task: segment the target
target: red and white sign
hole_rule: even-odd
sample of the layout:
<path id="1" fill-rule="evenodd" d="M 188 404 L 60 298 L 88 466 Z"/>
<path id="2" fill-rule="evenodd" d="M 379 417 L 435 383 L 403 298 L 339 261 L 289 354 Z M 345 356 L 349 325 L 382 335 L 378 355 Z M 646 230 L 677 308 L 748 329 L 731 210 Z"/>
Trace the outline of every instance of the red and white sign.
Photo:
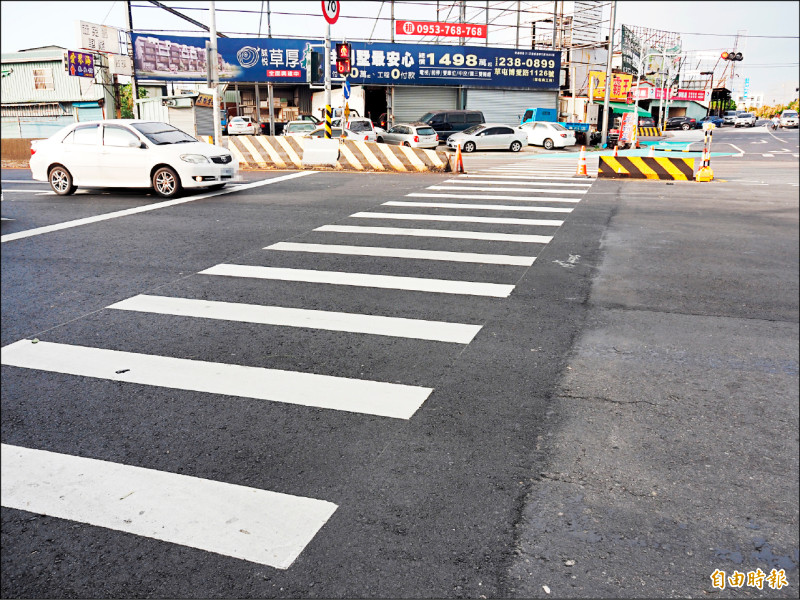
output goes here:
<path id="1" fill-rule="evenodd" d="M 469 38 L 486 38 L 487 34 L 487 29 L 486 25 L 478 25 L 459 23 L 429 22 L 408 21 L 395 21 L 395 35 L 432 36 L 456 37 Z"/>
<path id="2" fill-rule="evenodd" d="M 335 24 L 338 19 L 340 11 L 340 2 L 337 0 L 322 0 L 322 7 L 323 15 L 326 20 L 330 24 Z"/>
<path id="3" fill-rule="evenodd" d="M 692 101 L 706 103 L 710 102 L 711 90 L 683 89 L 679 89 L 674 95 L 670 88 L 642 87 L 638 89 L 638 99 L 660 99 L 664 96 L 667 100 L 674 101 Z"/>

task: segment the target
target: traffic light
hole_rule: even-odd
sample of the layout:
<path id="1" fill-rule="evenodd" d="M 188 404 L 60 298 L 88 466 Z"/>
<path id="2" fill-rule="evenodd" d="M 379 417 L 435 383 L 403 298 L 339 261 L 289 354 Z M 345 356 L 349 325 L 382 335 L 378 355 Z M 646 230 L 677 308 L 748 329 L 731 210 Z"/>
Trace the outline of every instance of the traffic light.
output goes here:
<path id="1" fill-rule="evenodd" d="M 743 60 L 743 56 L 741 52 L 737 52 L 733 51 L 729 52 L 725 51 L 720 55 L 723 60 L 735 61 L 739 61 Z"/>
<path id="2" fill-rule="evenodd" d="M 337 73 L 345 76 L 349 74 L 351 70 L 351 43 L 336 43 L 336 61 Z"/>

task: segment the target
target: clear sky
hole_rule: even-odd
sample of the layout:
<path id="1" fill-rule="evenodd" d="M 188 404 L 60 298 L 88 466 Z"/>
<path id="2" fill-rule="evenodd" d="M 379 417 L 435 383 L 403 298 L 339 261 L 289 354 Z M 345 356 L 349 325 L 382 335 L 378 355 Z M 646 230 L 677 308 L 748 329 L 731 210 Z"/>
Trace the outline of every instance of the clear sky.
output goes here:
<path id="1" fill-rule="evenodd" d="M 746 29 L 744 60 L 737 64 L 737 73 L 750 79 L 751 94 L 764 93 L 766 104 L 791 100 L 800 79 L 800 15 L 798 2 L 739 2 L 735 1 L 645 2 L 620 0 L 617 4 L 617 24 L 636 25 L 681 32 L 684 50 L 706 50 L 719 52 L 732 47 L 736 33 Z M 62 2 L 9 1 L 0 1 L 0 19 L 2 52 L 11 52 L 24 48 L 53 45 L 76 49 L 78 20 L 125 28 L 127 3 L 122 1 Z M 320 37 L 325 33 L 322 16 L 290 17 L 278 14 L 289 10 L 317 15 L 321 13 L 320 2 L 280 2 L 269 2 L 272 12 L 272 35 L 278 37 L 283 35 Z M 389 37 L 389 24 L 359 17 L 376 15 L 380 3 L 342 0 L 342 20 L 332 27 L 334 36 L 348 35 L 354 38 Z M 216 1 L 218 31 L 256 35 L 259 28 L 259 11 L 265 3 L 258 1 Z M 198 32 L 192 25 L 143 0 L 134 0 L 133 28 L 168 29 Z M 424 0 L 418 5 L 396 4 L 395 18 L 435 20 L 435 1 Z M 163 0 L 167 4 L 202 22 L 208 22 L 207 10 L 190 10 L 191 7 L 207 9 L 211 3 Z M 483 0 L 467 2 L 467 20 L 486 4 Z M 384 2 L 381 17 L 389 17 L 389 2 Z M 261 33 L 267 34 L 266 17 L 261 18 Z M 235 14 L 233 10 L 250 10 L 250 14 Z M 441 7 L 453 4 L 442 0 Z M 516 6 L 516 2 L 505 2 L 510 7 Z M 492 6 L 504 3 L 491 0 Z M 773 36 L 789 36 L 783 39 Z"/>

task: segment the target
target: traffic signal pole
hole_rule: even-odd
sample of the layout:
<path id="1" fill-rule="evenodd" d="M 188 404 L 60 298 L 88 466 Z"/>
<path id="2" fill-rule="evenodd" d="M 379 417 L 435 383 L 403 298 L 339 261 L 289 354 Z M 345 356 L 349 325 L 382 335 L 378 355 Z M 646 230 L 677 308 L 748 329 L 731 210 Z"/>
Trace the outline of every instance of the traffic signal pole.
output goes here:
<path id="1" fill-rule="evenodd" d="M 220 108 L 219 83 L 216 24 L 215 17 L 215 6 L 213 0 L 210 3 L 210 54 L 211 64 L 207 65 L 211 81 L 213 104 L 214 134 L 214 143 L 218 146 L 222 146 L 222 132 Z"/>
<path id="2" fill-rule="evenodd" d="M 331 46 L 330 42 L 331 26 L 327 22 L 324 46 L 324 71 L 325 77 L 324 81 L 325 97 L 325 138 L 330 140 L 332 136 L 331 125 L 331 71 L 330 64 Z"/>

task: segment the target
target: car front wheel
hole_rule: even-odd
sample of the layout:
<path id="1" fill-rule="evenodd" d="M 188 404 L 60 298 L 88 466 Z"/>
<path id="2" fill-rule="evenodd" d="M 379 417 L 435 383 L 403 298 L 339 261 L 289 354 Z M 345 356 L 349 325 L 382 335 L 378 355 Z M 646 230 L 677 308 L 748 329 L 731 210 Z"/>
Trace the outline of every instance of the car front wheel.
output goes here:
<path id="1" fill-rule="evenodd" d="M 161 167 L 153 175 L 152 182 L 155 193 L 160 196 L 166 198 L 172 198 L 177 196 L 181 190 L 181 185 L 178 177 L 175 171 L 169 167 Z"/>
<path id="2" fill-rule="evenodd" d="M 463 147 L 463 151 L 466 153 L 470 153 L 474 151 L 476 147 L 474 142 L 470 141 L 469 141 L 465 143 Z"/>
<path id="3" fill-rule="evenodd" d="M 544 140 L 543 145 L 544 149 L 549 150 L 553 149 L 554 147 L 554 143 L 552 139 L 548 138 Z"/>
<path id="4" fill-rule="evenodd" d="M 513 152 L 518 152 L 522 149 L 522 144 L 518 141 L 514 141 L 510 146 L 510 150 Z"/>
<path id="5" fill-rule="evenodd" d="M 72 177 L 68 170 L 59 165 L 52 168 L 49 173 L 49 182 L 54 192 L 59 195 L 70 195 L 76 190 L 76 186 L 73 185 Z"/>

